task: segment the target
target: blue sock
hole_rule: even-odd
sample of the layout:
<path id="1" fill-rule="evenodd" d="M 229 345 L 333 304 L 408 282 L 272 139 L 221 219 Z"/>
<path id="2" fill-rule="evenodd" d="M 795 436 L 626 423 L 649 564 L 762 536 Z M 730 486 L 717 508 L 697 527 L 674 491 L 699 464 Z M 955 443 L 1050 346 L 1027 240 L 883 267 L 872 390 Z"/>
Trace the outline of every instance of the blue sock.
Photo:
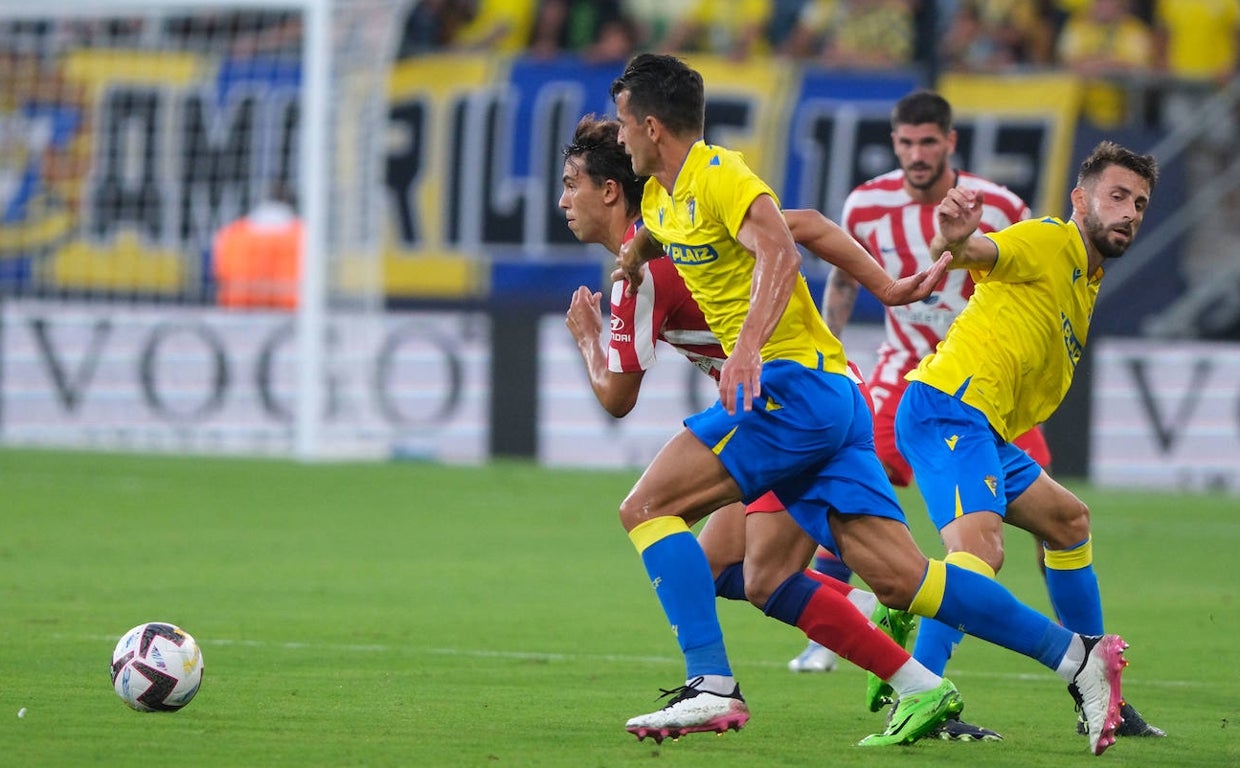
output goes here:
<path id="1" fill-rule="evenodd" d="M 717 597 L 733 600 L 747 600 L 744 586 L 743 563 L 738 562 L 726 567 L 715 580 L 715 593 Z"/>
<path id="2" fill-rule="evenodd" d="M 1098 582 L 1092 563 L 1092 544 L 1088 539 L 1065 550 L 1045 550 L 1046 569 L 1045 576 L 1048 593 L 1053 607 L 1062 624 L 1073 631 L 1086 635 L 1100 635 L 1104 632 L 1101 600 Z"/>
<path id="3" fill-rule="evenodd" d="M 765 614 L 792 626 L 796 626 L 814 592 L 821 588 L 820 584 L 801 571 L 789 577 L 774 590 L 763 608 Z"/>
<path id="4" fill-rule="evenodd" d="M 686 680 L 703 675 L 732 676 L 715 607 L 715 587 L 708 562 L 696 538 L 679 519 L 658 518 L 641 525 L 630 532 L 630 537 L 638 547 L 648 575 L 684 655 L 686 664 Z M 640 532 L 643 527 L 652 524 L 653 528 Z"/>
<path id="5" fill-rule="evenodd" d="M 814 568 L 817 572 L 835 579 L 844 583 L 848 583 L 852 576 L 853 572 L 841 559 L 829 554 L 827 555 L 819 555 L 814 558 Z"/>
<path id="6" fill-rule="evenodd" d="M 941 603 L 931 616 L 950 627 L 958 627 L 967 633 L 1038 660 L 1052 670 L 1056 670 L 1075 633 L 1058 625 L 1018 600 L 1013 594 L 998 582 L 986 576 L 939 561 L 931 561 L 926 581 L 930 583 L 932 574 L 938 567 L 941 581 Z M 922 594 L 930 584 L 923 583 L 923 588 L 914 599 L 915 604 L 928 597 Z"/>
<path id="7" fill-rule="evenodd" d="M 932 672 L 941 676 L 956 647 L 963 638 L 963 633 L 937 620 L 923 618 L 919 624 L 913 652 L 914 657 Z"/>

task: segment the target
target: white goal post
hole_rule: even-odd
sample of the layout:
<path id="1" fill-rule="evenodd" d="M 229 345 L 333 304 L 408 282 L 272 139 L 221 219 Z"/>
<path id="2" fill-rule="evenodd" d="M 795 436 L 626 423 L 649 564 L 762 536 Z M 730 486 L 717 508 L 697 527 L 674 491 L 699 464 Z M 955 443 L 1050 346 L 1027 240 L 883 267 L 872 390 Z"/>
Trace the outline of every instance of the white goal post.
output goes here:
<path id="1" fill-rule="evenodd" d="M 0 443 L 295 456 L 304 460 L 390 452 L 392 439 L 371 406 L 359 402 L 375 378 L 349 381 L 350 354 L 373 355 L 390 343 L 391 318 L 384 318 L 381 256 L 387 79 L 408 0 L 0 0 L 0 360 Z M 274 187 L 295 188 L 295 216 L 302 228 L 299 274 L 292 278 L 297 310 L 257 302 L 223 307 L 216 237 L 226 224 L 254 211 Z M 383 375 L 402 367 L 416 373 L 426 363 L 405 352 L 392 354 Z M 240 376 L 260 383 L 244 396 L 226 388 Z"/>

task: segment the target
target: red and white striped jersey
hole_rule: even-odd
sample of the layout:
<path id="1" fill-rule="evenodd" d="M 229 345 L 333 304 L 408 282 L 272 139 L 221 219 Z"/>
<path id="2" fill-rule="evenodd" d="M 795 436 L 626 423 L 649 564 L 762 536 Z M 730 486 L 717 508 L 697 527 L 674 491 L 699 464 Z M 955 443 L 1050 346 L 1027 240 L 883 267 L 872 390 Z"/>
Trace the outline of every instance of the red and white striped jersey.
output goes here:
<path id="1" fill-rule="evenodd" d="M 940 254 L 931 254 L 928 247 L 936 232 L 935 204 L 924 204 L 912 200 L 903 187 L 904 171 L 897 169 L 863 183 L 852 191 L 845 200 L 841 225 L 857 239 L 893 278 L 901 278 L 929 268 Z M 967 270 L 949 270 L 938 288 L 924 301 L 904 306 L 886 307 L 886 337 L 879 349 L 875 368 L 868 383 L 877 390 L 886 387 L 902 388 L 903 376 L 937 346 L 974 291 L 974 284 Z M 1015 194 L 1005 187 L 971 173 L 959 171 L 956 186 L 983 191 L 983 217 L 977 232 L 984 233 L 1002 229 L 1031 215 L 1029 207 Z"/>
<path id="2" fill-rule="evenodd" d="M 620 373 L 648 370 L 656 361 L 656 341 L 661 340 L 671 345 L 700 369 L 718 380 L 726 355 L 718 340 L 709 327 L 700 309 L 670 259 L 665 256 L 647 262 L 642 268 L 643 279 L 635 296 L 628 295 L 628 280 L 614 282 L 611 300 L 611 327 L 608 351 L 608 366 L 610 371 Z"/>

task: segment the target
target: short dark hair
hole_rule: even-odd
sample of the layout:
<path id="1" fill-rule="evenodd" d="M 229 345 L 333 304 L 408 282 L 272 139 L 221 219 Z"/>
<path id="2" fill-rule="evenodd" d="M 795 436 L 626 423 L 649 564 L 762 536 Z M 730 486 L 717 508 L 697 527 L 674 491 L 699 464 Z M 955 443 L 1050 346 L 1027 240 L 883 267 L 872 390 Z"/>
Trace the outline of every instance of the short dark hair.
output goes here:
<path id="1" fill-rule="evenodd" d="M 1157 160 L 1151 154 L 1138 154 L 1114 142 L 1105 140 L 1099 143 L 1081 163 L 1077 179 L 1077 186 L 1084 186 L 1087 182 L 1097 179 L 1106 168 L 1112 165 L 1118 165 L 1132 171 L 1146 180 L 1152 192 L 1160 174 Z"/>
<path id="2" fill-rule="evenodd" d="M 628 108 L 639 119 L 652 115 L 662 123 L 676 136 L 694 135 L 699 137 L 704 133 L 705 115 L 704 83 L 701 75 L 675 56 L 661 54 L 643 53 L 631 59 L 624 71 L 611 85 L 610 94 L 613 102 L 621 92 L 628 91 Z"/>
<path id="3" fill-rule="evenodd" d="M 897 102 L 891 113 L 891 125 L 893 130 L 901 125 L 919 125 L 933 122 L 945 133 L 949 133 L 953 128 L 952 106 L 945 98 L 936 92 L 928 90 L 917 90 L 906 95 Z"/>
<path id="4" fill-rule="evenodd" d="M 630 215 L 636 215 L 640 210 L 645 179 L 634 174 L 631 160 L 618 140 L 619 123 L 613 119 L 604 119 L 588 113 L 579 120 L 571 142 L 564 147 L 563 154 L 565 159 L 581 157 L 584 171 L 596 185 L 601 186 L 609 179 L 615 180 L 622 188 L 626 203 L 626 212 Z"/>

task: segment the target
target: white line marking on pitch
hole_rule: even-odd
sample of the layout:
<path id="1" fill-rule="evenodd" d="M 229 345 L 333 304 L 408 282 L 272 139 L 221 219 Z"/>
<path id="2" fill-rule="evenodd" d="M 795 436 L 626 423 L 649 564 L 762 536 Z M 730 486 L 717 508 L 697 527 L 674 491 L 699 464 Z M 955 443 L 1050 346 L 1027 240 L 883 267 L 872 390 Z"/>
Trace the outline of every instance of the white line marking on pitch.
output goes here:
<path id="1" fill-rule="evenodd" d="M 620 663 L 683 664 L 683 659 L 666 656 L 645 656 L 614 654 L 594 654 L 509 651 L 472 649 L 436 648 L 418 648 L 405 645 L 395 646 L 383 644 L 319 644 L 291 641 L 246 640 L 222 638 L 212 638 L 205 641 L 197 637 L 200 646 L 274 648 L 290 650 L 325 651 L 353 653 L 400 653 L 521 660 L 554 661 L 599 661 Z M 953 668 L 951 678 L 983 678 L 1026 681 L 1045 681 L 1048 673 L 1002 673 Z M 1201 681 L 1142 679 L 1140 684 L 1176 688 L 1204 685 Z M 784 668 L 787 663 L 757 660 L 738 662 L 739 667 Z M 115 643 L 118 638 L 95 636 L 85 639 Z M 72 639 L 66 635 L 56 634 L 55 639 Z"/>

